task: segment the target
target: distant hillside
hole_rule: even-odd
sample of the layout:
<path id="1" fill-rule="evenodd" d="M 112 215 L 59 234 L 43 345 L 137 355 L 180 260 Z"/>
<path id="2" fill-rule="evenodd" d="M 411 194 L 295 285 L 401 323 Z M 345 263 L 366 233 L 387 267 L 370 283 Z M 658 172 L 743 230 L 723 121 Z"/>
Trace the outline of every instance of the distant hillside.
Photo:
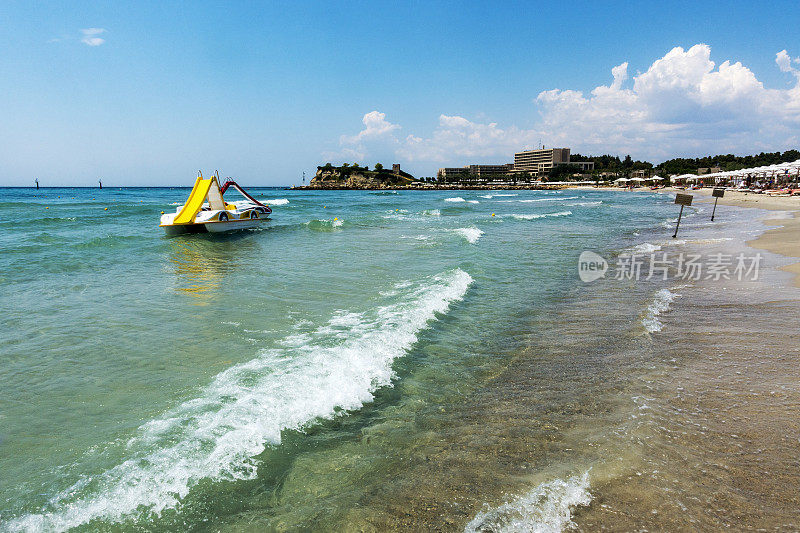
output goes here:
<path id="1" fill-rule="evenodd" d="M 594 169 L 596 173 L 603 173 L 607 172 L 618 173 L 628 173 L 638 170 L 649 170 L 653 168 L 653 164 L 646 161 L 633 160 L 629 154 L 622 159 L 620 157 L 607 154 L 599 156 L 585 156 L 577 153 L 570 156 L 570 162 L 594 162 Z M 561 167 L 554 167 L 554 170 L 564 173 L 571 169 L 565 168 Z"/>
<path id="2" fill-rule="evenodd" d="M 629 154 L 623 159 L 617 156 L 608 155 L 596 156 L 586 156 L 579 154 L 572 154 L 570 160 L 574 162 L 579 161 L 593 161 L 595 165 L 595 172 L 610 172 L 622 174 L 628 174 L 632 171 L 654 169 L 655 173 L 667 176 L 674 174 L 696 173 L 699 168 L 707 168 L 718 167 L 724 171 L 741 169 L 795 161 L 800 159 L 800 150 L 789 150 L 784 152 L 765 153 L 763 152 L 757 155 L 737 156 L 732 154 L 709 156 L 698 158 L 676 158 L 665 161 L 656 166 L 646 161 L 634 161 Z M 573 170 L 568 167 L 554 167 L 553 173 L 566 174 Z"/>
<path id="3" fill-rule="evenodd" d="M 396 175 L 392 170 L 383 168 L 379 163 L 374 170 L 356 164 L 352 165 L 346 164 L 338 167 L 328 163 L 326 165 L 317 167 L 317 171 L 309 186 L 313 188 L 362 188 L 366 189 L 395 187 L 408 185 L 417 181 L 412 175 L 401 170 Z"/>

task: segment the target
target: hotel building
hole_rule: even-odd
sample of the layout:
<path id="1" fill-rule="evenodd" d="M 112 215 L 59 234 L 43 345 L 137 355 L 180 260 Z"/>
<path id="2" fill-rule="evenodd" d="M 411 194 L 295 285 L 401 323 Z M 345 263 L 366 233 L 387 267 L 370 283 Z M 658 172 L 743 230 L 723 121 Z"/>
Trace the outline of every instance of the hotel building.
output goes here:
<path id="1" fill-rule="evenodd" d="M 514 164 L 488 165 L 467 165 L 463 167 L 452 167 L 440 168 L 437 173 L 437 181 L 483 181 L 513 179 L 524 173 L 535 178 L 545 177 L 557 165 L 569 165 L 577 167 L 583 172 L 590 172 L 594 170 L 594 162 L 570 162 L 570 148 L 553 148 L 547 149 L 543 148 L 535 150 L 528 150 L 515 153 Z"/>
<path id="2" fill-rule="evenodd" d="M 500 178 L 504 180 L 513 169 L 514 164 L 500 164 L 498 165 L 467 165 L 463 167 L 452 167 L 440 168 L 437 173 L 437 180 L 444 181 L 457 181 L 468 180 L 485 181 Z"/>
<path id="3" fill-rule="evenodd" d="M 583 172 L 591 172 L 594 168 L 594 162 L 570 162 L 570 148 L 557 148 L 543 149 L 529 150 L 516 153 L 514 159 L 514 172 L 530 172 L 536 177 L 542 177 L 547 175 L 554 166 L 561 165 L 571 165 L 579 167 Z"/>

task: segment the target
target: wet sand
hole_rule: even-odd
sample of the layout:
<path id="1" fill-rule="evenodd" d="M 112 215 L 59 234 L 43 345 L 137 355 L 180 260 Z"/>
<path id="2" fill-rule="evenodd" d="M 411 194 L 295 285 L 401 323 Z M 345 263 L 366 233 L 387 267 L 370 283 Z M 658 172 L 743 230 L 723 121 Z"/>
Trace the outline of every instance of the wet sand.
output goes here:
<path id="1" fill-rule="evenodd" d="M 616 478 L 594 484 L 591 491 L 594 498 L 588 507 L 576 509 L 574 520 L 580 530 L 636 531 L 793 530 L 800 528 L 800 387 L 800 326 L 798 301 L 773 301 L 744 306 L 725 295 L 725 298 L 678 302 L 665 322 L 665 330 L 681 332 L 662 339 L 657 357 L 664 363 L 675 362 L 665 370 L 650 375 L 641 385 L 648 422 L 635 431 L 643 452 L 636 467 Z M 706 323 L 700 317 L 714 317 Z"/>
<path id="2" fill-rule="evenodd" d="M 579 530 L 638 531 L 738 530 L 779 531 L 800 529 L 800 356 L 800 293 L 779 279 L 774 285 L 732 283 L 722 288 L 709 283 L 693 288 L 690 298 L 680 298 L 672 304 L 673 309 L 664 319 L 664 332 L 653 336 L 657 343 L 654 357 L 665 365 L 643 380 L 641 393 L 649 422 L 637 430 L 644 452 L 637 470 L 593 485 L 591 505 L 576 509 L 574 520 Z M 789 217 L 762 221 L 774 227 L 746 245 L 790 257 L 800 257 L 800 199 L 727 192 L 718 205 L 786 211 Z M 794 263 L 779 269 L 800 274 L 800 264 Z M 690 193 L 710 197 L 709 189 Z M 742 242 L 729 245 L 741 250 Z"/>

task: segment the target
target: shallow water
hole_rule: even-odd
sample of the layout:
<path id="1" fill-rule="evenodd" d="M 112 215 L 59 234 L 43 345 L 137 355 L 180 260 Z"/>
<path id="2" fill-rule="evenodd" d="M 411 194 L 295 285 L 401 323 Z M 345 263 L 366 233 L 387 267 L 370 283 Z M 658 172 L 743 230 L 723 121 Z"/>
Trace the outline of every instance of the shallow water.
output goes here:
<path id="1" fill-rule="evenodd" d="M 657 336 L 673 338 L 672 312 L 694 288 L 663 281 L 600 280 L 584 285 L 577 276 L 577 255 L 591 249 L 613 261 L 620 252 L 710 245 L 701 239 L 728 239 L 725 232 L 744 225 L 755 234 L 761 229 L 752 212 L 731 209 L 727 222 L 710 227 L 702 204 L 685 212 L 681 240 L 669 240 L 676 209 L 668 196 L 594 191 L 490 192 L 251 191 L 274 206 L 273 216 L 261 229 L 222 236 L 163 237 L 157 225 L 159 212 L 185 200 L 189 189 L 3 189 L 9 215 L 0 224 L 0 278 L 3 282 L 0 375 L 0 529 L 339 529 L 434 528 L 452 530 L 557 529 L 570 523 L 630 525 L 598 511 L 601 491 L 619 494 L 616 483 L 641 465 L 651 449 L 640 433 L 665 427 L 642 388 L 677 364 L 661 350 Z"/>

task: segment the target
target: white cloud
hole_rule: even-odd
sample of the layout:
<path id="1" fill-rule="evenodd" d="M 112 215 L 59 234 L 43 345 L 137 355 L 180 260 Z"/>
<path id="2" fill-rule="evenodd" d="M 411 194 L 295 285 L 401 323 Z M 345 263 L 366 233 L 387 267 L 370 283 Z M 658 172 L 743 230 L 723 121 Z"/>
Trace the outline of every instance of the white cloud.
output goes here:
<path id="1" fill-rule="evenodd" d="M 354 136 L 341 136 L 340 145 L 361 160 L 380 151 L 383 156 L 387 151 L 404 161 L 463 165 L 480 160 L 510 161 L 516 150 L 535 145 L 540 138 L 549 146 L 569 146 L 580 153 L 599 153 L 631 154 L 636 158 L 659 160 L 676 156 L 725 152 L 751 153 L 763 150 L 774 151 L 797 147 L 800 124 L 800 71 L 792 65 L 800 62 L 800 58 L 791 58 L 786 50 L 777 53 L 775 60 L 781 71 L 794 74 L 798 80 L 791 89 L 767 89 L 745 65 L 727 60 L 718 65 L 711 59 L 711 47 L 698 43 L 687 50 L 675 47 L 629 81 L 627 62 L 611 68 L 612 80 L 609 85 L 599 85 L 588 94 L 570 89 L 553 89 L 540 92 L 534 101 L 541 113 L 541 119 L 527 129 L 511 126 L 502 128 L 495 122 L 474 122 L 460 116 L 440 115 L 437 126 L 430 137 L 409 134 L 402 138 L 396 136 L 401 126 L 385 121 L 385 114 L 374 111 L 364 116 L 365 129 Z"/>
<path id="2" fill-rule="evenodd" d="M 409 134 L 398 147 L 397 156 L 409 161 L 423 161 L 444 162 L 456 159 L 493 157 L 503 153 L 512 153 L 521 147 L 533 144 L 541 133 L 535 130 L 522 130 L 514 126 L 503 130 L 494 122 L 486 124 L 473 122 L 461 116 L 449 116 L 442 114 L 439 118 L 438 126 L 431 137 L 426 139 Z"/>
<path id="3" fill-rule="evenodd" d="M 727 151 L 747 152 L 784 149 L 796 142 L 796 129 L 800 122 L 800 88 L 785 90 L 767 89 L 748 68 L 737 62 L 725 61 L 718 66 L 710 59 L 711 51 L 707 45 L 699 44 L 686 50 L 677 46 L 652 64 L 647 71 L 634 77 L 631 88 L 625 88 L 614 68 L 614 81 L 609 87 L 599 86 L 586 98 L 581 92 L 556 90 L 541 92 L 537 98 L 551 143 L 577 146 L 581 151 L 627 153 L 652 159 L 666 158 L 681 154 Z"/>
<path id="4" fill-rule="evenodd" d="M 385 114 L 378 111 L 373 111 L 364 115 L 361 121 L 365 124 L 365 129 L 361 131 L 356 135 L 351 137 L 346 136 L 342 136 L 340 140 L 340 144 L 357 144 L 365 140 L 380 138 L 386 136 L 399 129 L 399 125 L 391 123 L 385 120 Z"/>
<path id="5" fill-rule="evenodd" d="M 800 77 L 800 70 L 792 66 L 792 63 L 800 63 L 800 57 L 795 58 L 791 58 L 788 54 L 787 50 L 785 49 L 776 54 L 775 61 L 779 68 L 783 72 L 792 73 L 796 76 Z"/>
<path id="6" fill-rule="evenodd" d="M 371 154 L 377 154 L 384 156 L 396 149 L 399 142 L 394 133 L 402 128 L 386 120 L 386 115 L 376 110 L 365 114 L 362 119 L 365 128 L 353 136 L 343 135 L 339 138 L 340 151 L 324 152 L 323 157 L 330 160 L 341 161 L 346 160 L 356 162 L 363 162 L 366 157 Z"/>
<path id="7" fill-rule="evenodd" d="M 106 29 L 100 28 L 88 28 L 79 30 L 83 36 L 80 41 L 90 46 L 99 46 L 103 44 L 106 40 L 98 36 L 108 31 Z"/>

